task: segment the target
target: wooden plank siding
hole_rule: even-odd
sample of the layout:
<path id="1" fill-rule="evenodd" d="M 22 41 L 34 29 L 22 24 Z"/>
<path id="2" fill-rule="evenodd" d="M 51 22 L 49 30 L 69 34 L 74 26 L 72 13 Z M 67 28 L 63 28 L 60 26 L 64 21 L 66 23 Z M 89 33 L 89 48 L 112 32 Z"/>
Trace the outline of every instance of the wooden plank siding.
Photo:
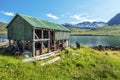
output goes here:
<path id="1" fill-rule="evenodd" d="M 21 17 L 17 16 L 15 20 L 14 18 L 14 21 L 9 25 L 8 32 L 8 38 L 10 39 L 17 40 L 21 40 L 32 41 L 33 39 L 33 34 L 32 36 L 33 31 L 32 26 L 29 24 L 23 19 Z"/>

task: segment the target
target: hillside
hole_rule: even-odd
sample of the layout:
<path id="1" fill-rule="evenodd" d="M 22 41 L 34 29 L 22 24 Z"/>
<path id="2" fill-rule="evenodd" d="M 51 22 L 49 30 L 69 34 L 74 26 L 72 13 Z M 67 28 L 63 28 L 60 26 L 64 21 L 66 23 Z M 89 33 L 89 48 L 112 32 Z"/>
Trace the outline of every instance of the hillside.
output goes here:
<path id="1" fill-rule="evenodd" d="M 6 34 L 7 33 L 7 29 L 5 28 L 7 24 L 2 22 L 0 22 L 0 34 Z"/>
<path id="2" fill-rule="evenodd" d="M 77 28 L 78 29 L 74 29 L 76 28 L 72 29 L 71 34 L 74 35 L 102 35 L 115 36 L 120 36 L 120 25 L 115 25 L 109 26 L 108 25 L 95 29 L 90 30 L 92 29 L 88 30 L 89 29 L 79 29 Z"/>
<path id="3" fill-rule="evenodd" d="M 76 23 L 78 24 L 72 24 L 68 23 L 62 24 L 64 26 L 70 29 L 75 28 L 87 29 L 91 29 L 98 28 L 105 25 L 107 23 L 103 22 L 91 22 L 85 21 L 87 22 Z"/>
<path id="4" fill-rule="evenodd" d="M 1 53 L 0 58 L 0 79 L 3 80 L 119 80 L 120 78 L 120 54 L 114 52 L 113 54 L 112 52 L 110 56 L 108 52 L 102 52 L 96 51 L 90 48 L 83 46 L 82 46 L 80 50 L 76 50 L 70 49 L 60 52 L 62 53 L 60 57 L 62 58 L 58 61 L 54 63 L 45 66 L 41 66 L 39 65 L 43 62 L 46 62 L 47 60 L 38 61 L 26 63 L 22 62 L 21 61 L 22 58 L 20 57 L 15 57 L 3 55 Z M 112 56 L 113 55 L 115 56 Z"/>

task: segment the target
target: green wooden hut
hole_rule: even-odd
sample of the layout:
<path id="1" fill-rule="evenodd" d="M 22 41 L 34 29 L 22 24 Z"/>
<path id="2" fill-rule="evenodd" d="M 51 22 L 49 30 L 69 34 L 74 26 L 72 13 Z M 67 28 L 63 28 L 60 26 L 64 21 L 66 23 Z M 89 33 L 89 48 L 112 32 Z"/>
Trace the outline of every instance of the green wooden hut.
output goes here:
<path id="1" fill-rule="evenodd" d="M 42 20 L 28 16 L 21 14 L 16 14 L 16 15 L 8 25 L 7 27 L 8 33 L 9 45 L 15 45 L 18 46 L 19 50 L 23 50 L 22 51 L 26 50 L 30 50 L 32 53 L 33 58 L 35 56 L 36 56 L 46 53 L 47 53 L 61 49 L 63 47 L 68 47 L 69 45 L 70 34 L 70 30 L 63 26 L 58 24 Z M 11 40 L 15 42 L 12 44 L 11 44 Z"/>

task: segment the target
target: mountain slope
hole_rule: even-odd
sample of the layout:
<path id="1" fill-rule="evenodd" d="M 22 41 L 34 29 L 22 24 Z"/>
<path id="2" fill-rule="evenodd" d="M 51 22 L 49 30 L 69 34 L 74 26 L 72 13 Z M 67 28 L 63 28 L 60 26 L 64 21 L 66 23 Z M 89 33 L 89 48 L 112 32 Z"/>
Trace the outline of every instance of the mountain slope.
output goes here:
<path id="1" fill-rule="evenodd" d="M 118 14 L 113 17 L 113 18 L 109 20 L 107 24 L 110 25 L 116 25 L 120 24 L 120 13 L 118 13 Z"/>
<path id="2" fill-rule="evenodd" d="M 6 34 L 7 32 L 6 25 L 8 24 L 1 22 L 0 23 L 0 34 Z"/>
<path id="3" fill-rule="evenodd" d="M 76 24 L 78 28 L 79 27 L 100 27 L 105 25 L 105 22 L 84 22 Z"/>
<path id="4" fill-rule="evenodd" d="M 89 28 L 93 29 L 91 28 L 97 28 L 105 25 L 107 23 L 103 22 L 84 22 L 76 24 L 71 24 L 67 23 L 63 24 L 62 25 L 68 28 L 84 28 L 87 29 L 85 28 L 91 29 Z"/>

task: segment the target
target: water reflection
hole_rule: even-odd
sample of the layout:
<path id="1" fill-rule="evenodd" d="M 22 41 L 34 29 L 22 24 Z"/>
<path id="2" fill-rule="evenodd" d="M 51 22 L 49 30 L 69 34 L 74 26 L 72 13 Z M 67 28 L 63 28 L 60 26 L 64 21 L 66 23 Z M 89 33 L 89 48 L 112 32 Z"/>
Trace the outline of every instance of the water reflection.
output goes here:
<path id="1" fill-rule="evenodd" d="M 108 46 L 120 46 L 120 37 L 112 36 L 71 36 L 70 41 L 72 45 L 75 45 L 75 42 L 77 42 L 81 44 L 82 45 L 86 45 L 90 46 L 90 47 L 99 45 Z"/>

